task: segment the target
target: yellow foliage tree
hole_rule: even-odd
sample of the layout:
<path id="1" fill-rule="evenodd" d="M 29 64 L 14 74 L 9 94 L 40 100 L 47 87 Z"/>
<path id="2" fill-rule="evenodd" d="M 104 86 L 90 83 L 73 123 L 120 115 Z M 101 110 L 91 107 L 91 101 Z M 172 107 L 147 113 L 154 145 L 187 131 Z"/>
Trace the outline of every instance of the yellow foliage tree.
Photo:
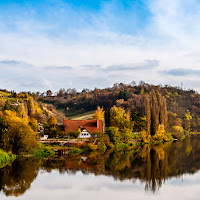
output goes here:
<path id="1" fill-rule="evenodd" d="M 187 110 L 187 112 L 185 114 L 186 120 L 190 121 L 192 118 L 192 117 L 189 110 Z"/>
<path id="2" fill-rule="evenodd" d="M 57 124 L 57 119 L 53 116 L 52 115 L 48 121 L 48 123 L 50 126 L 53 125 Z"/>
<path id="3" fill-rule="evenodd" d="M 28 115 L 32 117 L 35 113 L 35 106 L 34 101 L 32 97 L 28 98 L 27 104 L 28 110 Z"/>
<path id="4" fill-rule="evenodd" d="M 38 114 L 41 114 L 42 113 L 42 109 L 41 108 L 37 103 L 34 104 L 35 108 L 35 112 Z"/>
<path id="5" fill-rule="evenodd" d="M 190 131 L 191 125 L 191 121 L 192 117 L 189 110 L 187 110 L 187 112 L 185 114 L 185 128 L 189 133 Z"/>
<path id="6" fill-rule="evenodd" d="M 20 152 L 21 151 L 28 151 L 32 149 L 37 147 L 36 132 L 29 126 L 28 119 L 26 119 L 18 117 L 16 112 L 14 111 L 6 110 L 5 113 L 4 126 L 6 127 L 4 131 L 2 136 L 4 144 L 4 146 L 6 150 L 11 150 L 16 153 Z"/>
<path id="7" fill-rule="evenodd" d="M 165 128 L 163 124 L 159 124 L 158 129 L 156 133 L 152 138 L 154 139 L 152 140 L 159 141 L 170 141 L 171 137 L 169 134 L 166 134 Z"/>
<path id="8" fill-rule="evenodd" d="M 30 120 L 29 124 L 33 130 L 37 132 L 39 129 L 39 125 L 36 119 L 34 118 L 30 118 Z"/>
<path id="9" fill-rule="evenodd" d="M 149 143 L 151 138 L 151 135 L 146 132 L 148 131 L 143 130 L 138 133 L 138 137 L 141 138 L 144 143 Z"/>
<path id="10" fill-rule="evenodd" d="M 104 108 L 101 108 L 98 106 L 96 111 L 95 112 L 93 117 L 94 119 L 98 119 L 102 121 L 103 121 L 105 112 L 103 109 Z"/>
<path id="11" fill-rule="evenodd" d="M 177 125 L 172 127 L 173 135 L 173 136 L 177 138 L 181 138 L 184 134 L 184 130 L 182 126 L 179 126 Z"/>
<path id="12" fill-rule="evenodd" d="M 124 108 L 120 107 L 113 106 L 110 111 L 111 122 L 111 126 L 119 127 L 120 129 L 125 128 L 131 128 L 131 125 L 130 114 L 125 112 Z"/>

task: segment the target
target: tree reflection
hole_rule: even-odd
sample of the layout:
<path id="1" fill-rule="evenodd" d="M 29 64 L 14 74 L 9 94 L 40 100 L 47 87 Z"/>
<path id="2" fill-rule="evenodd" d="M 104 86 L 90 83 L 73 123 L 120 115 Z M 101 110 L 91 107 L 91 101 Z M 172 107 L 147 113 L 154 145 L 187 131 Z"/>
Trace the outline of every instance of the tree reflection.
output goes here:
<path id="1" fill-rule="evenodd" d="M 200 156 L 200 136 L 192 136 L 183 141 L 179 141 L 172 143 L 166 143 L 152 146 L 150 145 L 144 145 L 144 146 L 134 150 L 115 151 L 111 150 L 107 151 L 103 154 L 98 152 L 93 152 L 87 156 L 80 155 L 76 157 L 59 158 L 39 160 L 35 159 L 18 159 L 12 164 L 0 170 L 0 190 L 4 192 L 8 197 L 9 195 L 18 196 L 24 194 L 27 189 L 31 187 L 31 184 L 37 176 L 39 169 L 45 170 L 48 174 L 54 169 L 58 170 L 62 174 L 67 173 L 74 174 L 79 171 L 81 171 L 85 174 L 91 173 L 98 175 L 112 176 L 116 180 L 122 181 L 128 179 L 133 180 L 133 182 L 138 179 L 145 183 L 145 190 L 155 191 L 161 187 L 165 180 L 174 177 L 178 177 L 186 173 L 194 173 L 199 170 Z"/>
<path id="2" fill-rule="evenodd" d="M 25 191 L 29 188 L 30 188 L 32 182 L 33 182 L 37 175 L 39 167 L 40 167 L 40 162 L 39 160 L 31 159 L 21 159 L 19 160 L 15 160 L 11 165 L 4 168 L 0 170 L 0 178 L 1 176 L 0 183 L 0 190 L 2 190 L 5 194 L 7 196 L 19 196 L 25 193 Z"/>

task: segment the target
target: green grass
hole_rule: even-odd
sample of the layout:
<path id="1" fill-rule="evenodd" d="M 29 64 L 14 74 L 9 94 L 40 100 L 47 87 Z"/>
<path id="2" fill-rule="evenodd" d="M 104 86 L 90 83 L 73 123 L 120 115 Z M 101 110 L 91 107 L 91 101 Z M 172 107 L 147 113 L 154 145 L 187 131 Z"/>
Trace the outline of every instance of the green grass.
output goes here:
<path id="1" fill-rule="evenodd" d="M 73 116 L 69 117 L 69 119 L 74 120 L 87 120 L 92 119 L 93 115 L 95 111 L 91 111 L 87 112 Z"/>

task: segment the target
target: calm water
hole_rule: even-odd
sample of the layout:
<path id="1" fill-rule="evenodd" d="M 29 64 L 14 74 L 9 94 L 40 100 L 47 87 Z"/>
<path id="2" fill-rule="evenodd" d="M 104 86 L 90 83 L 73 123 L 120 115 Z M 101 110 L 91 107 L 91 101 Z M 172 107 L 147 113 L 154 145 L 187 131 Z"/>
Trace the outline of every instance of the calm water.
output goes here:
<path id="1" fill-rule="evenodd" d="M 0 170 L 0 199 L 35 200 L 53 200 L 70 199 L 75 200 L 80 199 L 84 200 L 121 199 L 131 200 L 136 199 L 200 199 L 200 136 L 193 136 L 182 141 L 178 141 L 171 144 L 167 143 L 161 145 L 151 146 L 147 145 L 141 148 L 137 151 L 119 152 L 108 151 L 103 155 L 92 153 L 86 157 L 62 158 L 40 160 L 34 159 L 23 159 L 17 160 L 12 164 Z"/>

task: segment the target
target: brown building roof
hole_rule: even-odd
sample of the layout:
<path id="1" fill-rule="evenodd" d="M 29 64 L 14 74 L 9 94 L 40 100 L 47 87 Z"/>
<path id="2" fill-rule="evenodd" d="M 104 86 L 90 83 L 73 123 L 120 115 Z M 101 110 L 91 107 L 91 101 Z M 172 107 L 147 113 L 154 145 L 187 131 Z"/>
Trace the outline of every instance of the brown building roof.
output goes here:
<path id="1" fill-rule="evenodd" d="M 102 121 L 97 119 L 98 120 L 64 120 L 64 122 L 65 132 L 76 131 L 80 128 L 82 129 L 86 129 L 88 132 L 92 134 L 96 132 L 102 132 L 103 125 Z"/>

